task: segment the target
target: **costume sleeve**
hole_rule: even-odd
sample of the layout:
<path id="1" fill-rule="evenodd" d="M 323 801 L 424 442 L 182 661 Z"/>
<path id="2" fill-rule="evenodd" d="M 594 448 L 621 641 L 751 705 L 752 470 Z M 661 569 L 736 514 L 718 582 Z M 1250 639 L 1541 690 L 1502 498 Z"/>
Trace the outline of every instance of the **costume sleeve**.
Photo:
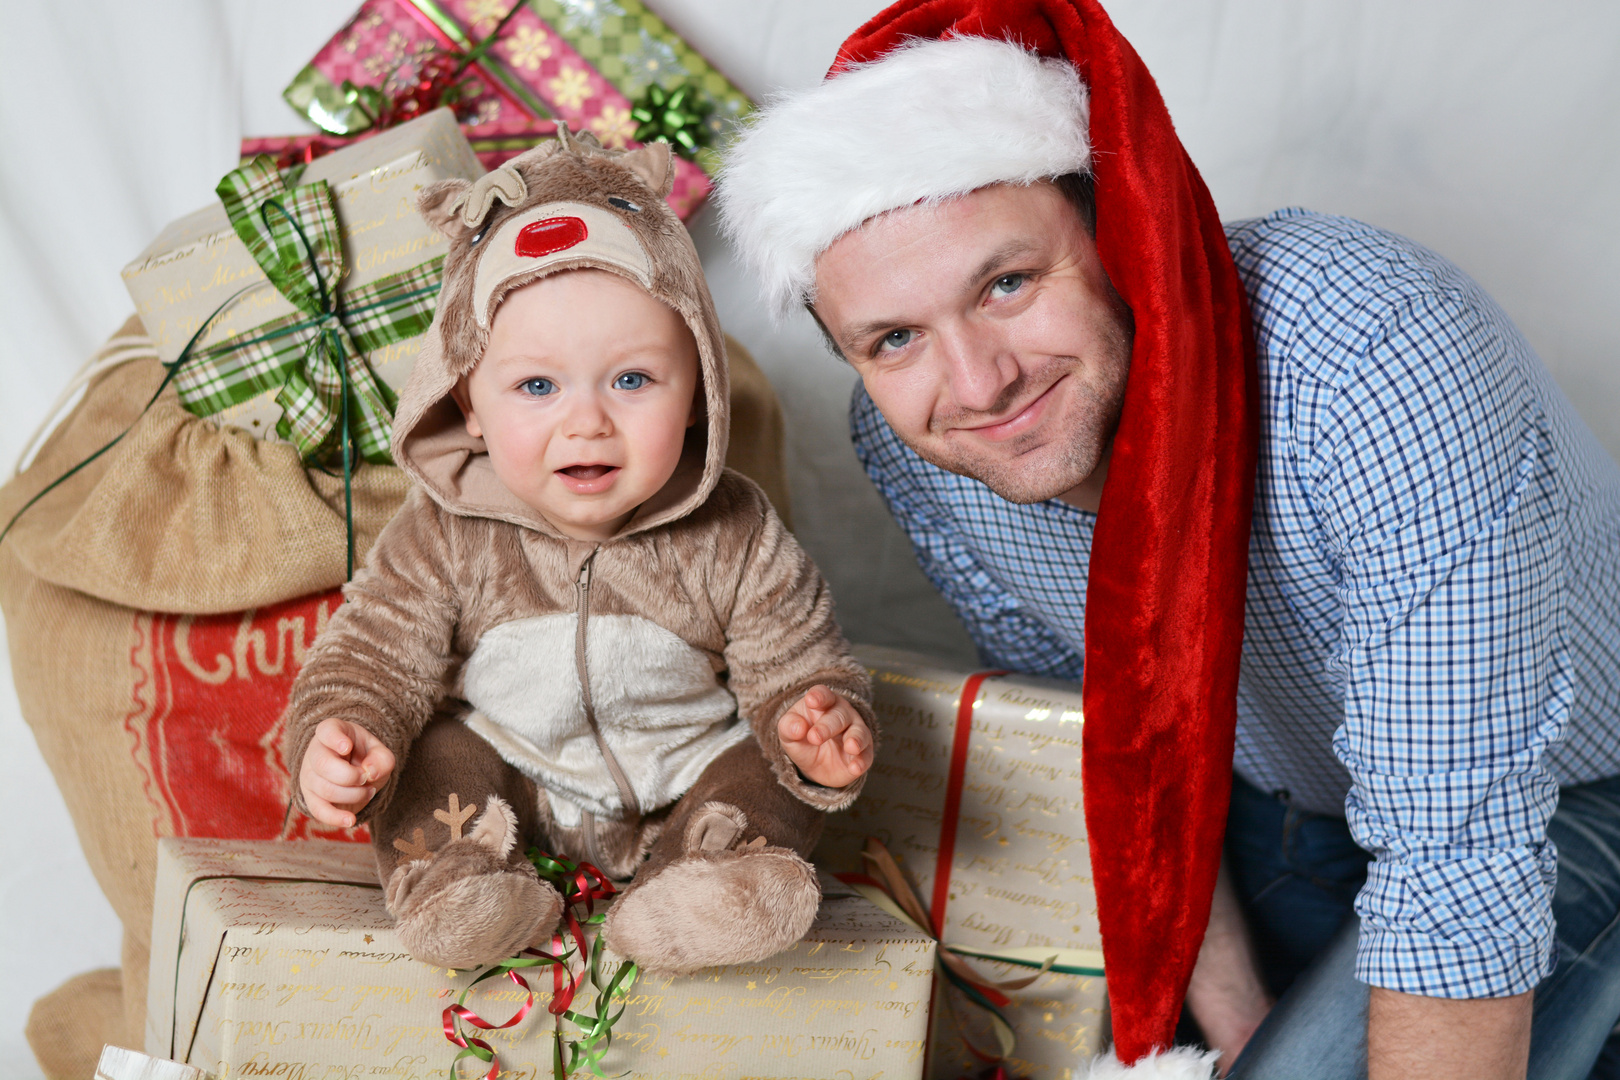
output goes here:
<path id="1" fill-rule="evenodd" d="M 284 719 L 284 756 L 290 771 L 294 800 L 306 812 L 298 782 L 302 759 L 318 723 L 331 716 L 346 719 L 364 727 L 392 751 L 397 762 L 393 774 L 358 816 L 362 821 L 376 814 L 389 801 L 413 740 L 427 724 L 443 696 L 459 606 L 450 572 L 450 540 L 442 527 L 442 512 L 417 488 L 377 538 L 364 567 L 344 589 L 345 600 L 311 650 L 293 686 Z"/>
<path id="2" fill-rule="evenodd" d="M 740 505 L 731 517 L 752 522 L 734 554 L 721 552 L 730 580 L 726 624 L 728 686 L 737 699 L 740 716 L 747 718 L 779 781 L 805 803 L 830 812 L 853 804 L 865 783 L 866 775 L 841 789 L 823 787 L 804 778 L 782 748 L 776 722 L 811 687 L 822 684 L 848 698 L 877 737 L 868 671 L 853 656 L 836 622 L 830 592 L 820 573 L 753 483 L 728 473 L 727 486 Z"/>
<path id="3" fill-rule="evenodd" d="M 1345 720 L 1332 745 L 1352 779 L 1345 810 L 1354 838 L 1376 857 L 1356 904 L 1361 921 L 1356 977 L 1375 986 L 1444 998 L 1500 997 L 1530 990 L 1555 960 L 1552 909 L 1557 854 L 1545 833 L 1558 793 L 1543 756 L 1567 725 L 1572 699 L 1571 658 L 1563 590 L 1565 504 L 1551 429 L 1535 391 L 1535 358 L 1475 286 L 1438 275 L 1403 287 L 1357 344 L 1330 344 L 1348 354 L 1341 372 L 1301 380 L 1298 393 L 1317 402 L 1296 412 L 1318 427 L 1300 438 L 1301 466 L 1338 578 L 1344 626 L 1330 669 L 1344 681 Z"/>
<path id="4" fill-rule="evenodd" d="M 937 471 L 901 442 L 857 382 L 850 409 L 851 432 L 858 458 L 901 529 L 907 534 L 923 573 L 954 609 L 973 640 L 986 667 L 1076 681 L 1083 675 L 1083 657 L 1060 636 L 1027 612 L 1022 602 L 1001 586 L 976 557 L 950 514 L 940 507 L 925 483 L 931 470 Z M 1084 595 L 1076 595 L 1072 602 L 1083 611 Z"/>

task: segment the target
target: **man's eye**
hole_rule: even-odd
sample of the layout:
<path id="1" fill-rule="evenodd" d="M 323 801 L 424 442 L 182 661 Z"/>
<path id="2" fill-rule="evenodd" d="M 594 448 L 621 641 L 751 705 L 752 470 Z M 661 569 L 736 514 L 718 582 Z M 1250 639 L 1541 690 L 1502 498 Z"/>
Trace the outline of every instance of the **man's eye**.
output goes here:
<path id="1" fill-rule="evenodd" d="M 997 279 L 992 285 L 990 290 L 992 295 L 1004 297 L 1019 291 L 1027 281 L 1027 274 L 1007 274 Z"/>
<path id="2" fill-rule="evenodd" d="M 900 349 L 911 343 L 915 336 L 915 331 L 908 329 L 895 329 L 884 335 L 880 342 L 879 351 Z"/>
<path id="3" fill-rule="evenodd" d="M 519 389 L 524 393 L 536 397 L 549 395 L 555 392 L 557 388 L 550 379 L 536 377 L 528 379 L 519 384 Z"/>
<path id="4" fill-rule="evenodd" d="M 613 387 L 619 390 L 632 391 L 640 389 L 650 381 L 649 376 L 640 372 L 628 372 L 618 376 L 613 383 Z"/>

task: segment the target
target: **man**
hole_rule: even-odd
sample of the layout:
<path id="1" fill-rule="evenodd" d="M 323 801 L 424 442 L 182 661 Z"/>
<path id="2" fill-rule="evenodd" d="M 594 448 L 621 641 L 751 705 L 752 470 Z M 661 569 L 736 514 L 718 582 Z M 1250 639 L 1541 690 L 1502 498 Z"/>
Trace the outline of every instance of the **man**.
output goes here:
<path id="1" fill-rule="evenodd" d="M 1602 1051 L 1620 1009 L 1620 475 L 1502 313 L 1457 269 L 1408 242 L 1357 223 L 1293 210 L 1223 230 L 1145 69 L 1092 0 L 905 0 L 847 41 L 827 82 L 770 107 L 733 148 L 719 193 L 724 225 L 779 305 L 806 304 L 863 381 L 851 409 L 857 450 L 935 583 L 960 613 L 990 665 L 1085 680 L 1085 803 L 1119 1063 L 1143 1075 L 1196 1075 L 1201 1058 L 1150 1053 L 1167 1046 L 1183 998 L 1235 1076 L 1575 1077 L 1616 1074 Z M 1248 974 L 1246 935 L 1216 884 L 1223 836 L 1232 877 L 1256 936 L 1267 987 Z"/>

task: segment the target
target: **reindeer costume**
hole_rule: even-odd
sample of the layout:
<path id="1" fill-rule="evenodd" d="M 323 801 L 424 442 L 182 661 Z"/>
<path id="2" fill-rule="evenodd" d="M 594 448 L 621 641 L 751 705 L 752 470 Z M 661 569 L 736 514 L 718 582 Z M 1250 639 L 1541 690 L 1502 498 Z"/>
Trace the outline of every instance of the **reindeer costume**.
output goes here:
<path id="1" fill-rule="evenodd" d="M 754 483 L 723 467 L 728 428 L 728 383 L 721 332 L 692 241 L 663 200 L 673 178 L 666 144 L 615 154 L 566 133 L 477 181 L 442 181 L 421 193 L 422 214 L 450 240 L 440 304 L 396 416 L 394 455 L 418 485 L 379 539 L 296 682 L 285 719 L 286 761 L 296 777 L 317 723 L 330 716 L 361 724 L 395 753 L 398 767 L 360 815 L 370 823 L 388 906 L 414 956 L 453 968 L 495 961 L 550 933 L 562 902 L 522 856 L 527 845 L 591 862 L 628 885 L 604 928 L 614 949 L 654 970 L 677 972 L 764 958 L 793 944 L 811 924 L 820 896 L 807 856 L 828 812 L 851 804 L 865 780 L 834 790 L 806 781 L 782 751 L 776 721 L 817 682 L 840 692 L 872 723 L 867 673 L 849 655 L 824 582 Z M 450 389 L 481 360 L 497 307 L 509 291 L 550 274 L 588 266 L 626 277 L 681 314 L 697 341 L 704 409 L 673 476 L 613 538 L 597 543 L 566 538 L 498 481 L 481 439 L 469 436 Z"/>

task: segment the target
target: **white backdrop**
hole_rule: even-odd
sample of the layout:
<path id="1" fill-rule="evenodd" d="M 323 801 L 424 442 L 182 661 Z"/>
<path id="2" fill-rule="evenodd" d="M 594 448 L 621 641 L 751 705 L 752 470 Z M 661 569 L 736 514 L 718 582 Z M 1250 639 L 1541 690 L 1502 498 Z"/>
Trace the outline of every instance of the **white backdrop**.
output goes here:
<path id="1" fill-rule="evenodd" d="M 1620 5 L 1594 0 L 1112 0 L 1113 16 L 1156 74 L 1183 137 L 1226 218 L 1295 204 L 1355 216 L 1409 235 L 1450 257 L 1482 282 L 1516 319 L 1610 451 L 1620 457 L 1620 83 Z M 210 200 L 215 180 L 234 164 L 238 137 L 301 130 L 278 90 L 347 17 L 357 0 L 80 0 L 74 3 L 0 0 L 0 465 L 8 466 L 71 371 L 131 310 L 117 270 L 169 220 Z M 824 353 L 807 321 L 775 329 L 763 315 L 754 288 L 702 216 L 694 227 L 725 326 L 751 349 L 774 381 L 788 411 L 790 475 L 799 534 L 829 576 L 851 637 L 970 656 L 964 635 L 918 574 L 907 547 L 857 468 L 844 431 L 850 372 Z M 0 1073 L 37 1076 L 20 1034 L 28 1003 L 73 973 L 118 962 L 118 926 L 85 866 L 60 797 L 18 712 L 7 669 L 0 669 L 0 820 L 6 823 L 0 886 Z M 753 96 L 820 79 L 840 40 L 879 8 L 879 0 L 651 0 L 656 10 Z"/>

